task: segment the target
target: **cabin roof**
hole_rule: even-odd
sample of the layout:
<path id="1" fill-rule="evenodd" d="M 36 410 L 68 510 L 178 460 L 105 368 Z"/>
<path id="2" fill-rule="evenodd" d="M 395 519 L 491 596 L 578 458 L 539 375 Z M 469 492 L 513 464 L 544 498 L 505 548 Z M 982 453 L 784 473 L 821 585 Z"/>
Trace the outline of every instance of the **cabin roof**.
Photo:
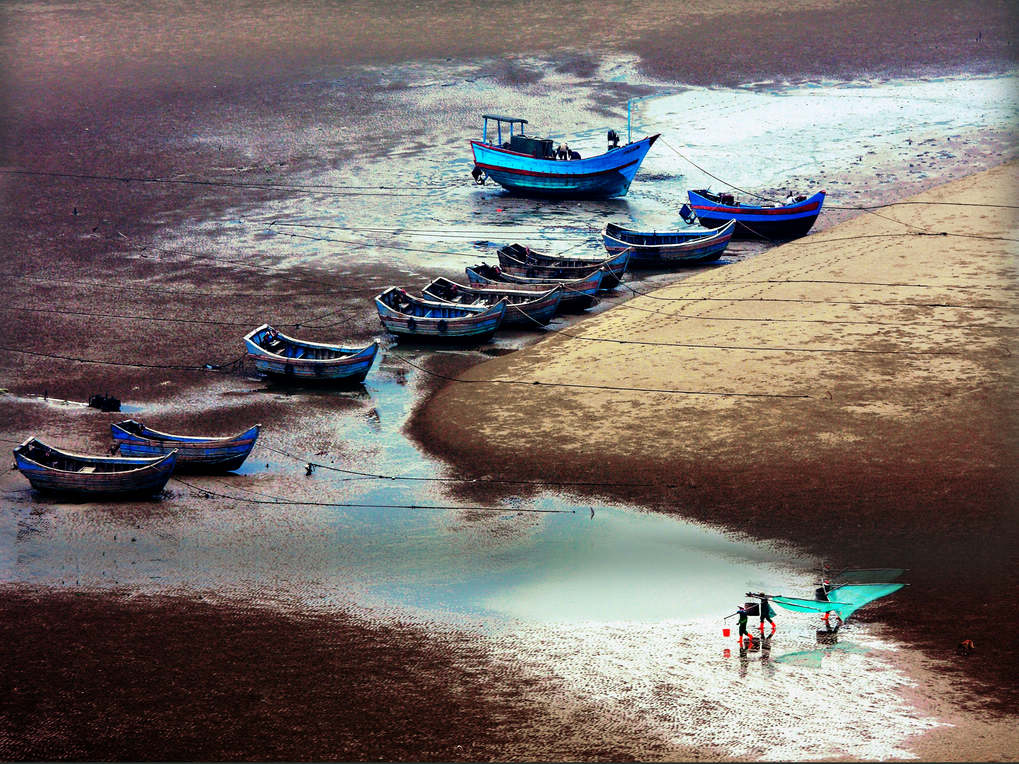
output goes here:
<path id="1" fill-rule="evenodd" d="M 526 124 L 529 122 L 525 119 L 512 117 L 488 114 L 484 114 L 481 116 L 485 119 L 493 119 L 501 122 Z"/>

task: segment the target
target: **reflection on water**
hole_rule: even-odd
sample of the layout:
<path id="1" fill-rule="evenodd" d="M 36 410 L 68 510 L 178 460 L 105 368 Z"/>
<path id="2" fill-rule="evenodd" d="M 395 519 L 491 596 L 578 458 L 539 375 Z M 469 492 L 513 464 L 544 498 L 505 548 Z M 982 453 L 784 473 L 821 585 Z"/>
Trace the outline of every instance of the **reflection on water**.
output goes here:
<path id="1" fill-rule="evenodd" d="M 844 184 L 844 177 L 861 172 L 875 173 L 877 183 L 914 182 L 938 175 L 937 166 L 965 151 L 969 139 L 977 131 L 991 129 L 1012 130 L 1019 107 L 1017 77 L 999 76 L 906 81 L 835 83 L 809 83 L 793 86 L 762 86 L 720 90 L 692 88 L 676 95 L 645 99 L 640 108 L 642 122 L 662 126 L 666 139 L 689 159 L 737 187 L 756 191 L 785 188 L 791 182 L 803 192 L 827 187 L 831 204 L 858 204 L 874 197 L 873 183 L 860 188 Z M 650 172 L 681 172 L 687 187 L 725 189 L 725 185 L 667 148 L 649 155 L 645 168 Z M 902 189 L 885 188 L 884 192 L 902 196 Z"/>
<path id="2" fill-rule="evenodd" d="M 33 534 L 19 533 L 4 558 L 5 580 L 62 585 L 231 592 L 242 597 L 257 593 L 293 605 L 342 603 L 353 586 L 373 604 L 411 609 L 439 618 L 489 616 L 538 621 L 583 621 L 658 620 L 674 617 L 707 617 L 738 602 L 747 586 L 785 589 L 800 582 L 803 575 L 785 567 L 779 553 L 726 537 L 719 532 L 631 508 L 597 505 L 560 493 L 488 507 L 457 507 L 443 494 L 445 467 L 422 456 L 402 432 L 415 402 L 420 373 L 410 366 L 394 376 L 386 372 L 392 361 L 384 357 L 380 370 L 355 393 L 288 389 L 290 396 L 353 396 L 362 405 L 332 418 L 328 439 L 337 444 L 365 443 L 353 464 L 295 447 L 280 448 L 271 431 L 264 432 L 248 461 L 232 476 L 186 476 L 171 482 L 164 500 L 103 508 L 96 505 L 67 505 L 40 497 L 22 503 L 3 520 Z M 306 463 L 320 464 L 307 474 Z M 375 479 L 374 474 L 405 479 Z"/>

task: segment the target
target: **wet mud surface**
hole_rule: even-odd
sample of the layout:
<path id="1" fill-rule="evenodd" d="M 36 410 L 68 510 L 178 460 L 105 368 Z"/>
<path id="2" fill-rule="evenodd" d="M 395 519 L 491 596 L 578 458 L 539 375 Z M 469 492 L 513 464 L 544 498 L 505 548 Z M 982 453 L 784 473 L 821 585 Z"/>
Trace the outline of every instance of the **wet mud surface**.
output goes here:
<path id="1" fill-rule="evenodd" d="M 677 10 L 672 3 L 516 4 L 466 18 L 461 2 L 407 9 L 374 2 L 332 5 L 184 6 L 172 21 L 141 5 L 28 3 L 5 12 L 3 167 L 37 174 L 3 174 L 0 370 L 0 437 L 9 447 L 33 434 L 76 450 L 105 452 L 110 421 L 149 418 L 165 430 L 227 434 L 261 421 L 265 445 L 237 477 L 170 485 L 165 501 L 72 507 L 33 495 L 15 472 L 0 483 L 10 540 L 2 553 L 0 757 L 14 759 L 575 759 L 720 759 L 763 754 L 660 733 L 684 722 L 617 714 L 609 685 L 629 664 L 580 692 L 552 670 L 537 679 L 470 629 L 400 622 L 401 612 L 293 607 L 301 597 L 273 596 L 306 586 L 308 557 L 335 572 L 345 568 L 321 550 L 342 545 L 342 534 L 308 515 L 267 514 L 256 522 L 286 529 L 253 550 L 239 537 L 254 526 L 232 516 L 281 497 L 306 502 L 356 500 L 356 491 L 304 479 L 302 457 L 353 470 L 588 481 L 601 479 L 540 454 L 522 454 L 515 464 L 492 465 L 466 447 L 430 457 L 408 446 L 383 454 L 413 410 L 463 368 L 531 341 L 515 335 L 477 353 L 387 353 L 370 388 L 338 393 L 273 388 L 237 366 L 243 333 L 264 321 L 309 340 L 366 342 L 381 334 L 370 298 L 390 283 L 417 286 L 492 256 L 488 242 L 528 239 L 560 251 L 600 227 L 606 219 L 668 219 L 685 181 L 661 157 L 627 199 L 572 207 L 517 199 L 468 184 L 467 144 L 483 110 L 520 112 L 540 125 L 576 129 L 586 152 L 601 143 L 605 124 L 622 131 L 626 100 L 685 88 L 786 80 L 999 74 L 1014 68 L 1015 9 L 1010 3 L 938 3 L 897 11 L 873 4 L 808 3 L 783 14 L 761 14 L 756 4 Z M 597 499 L 685 514 L 761 538 L 791 539 L 836 565 L 896 562 L 915 569 L 899 601 L 859 616 L 940 657 L 957 639 L 953 612 L 978 580 L 988 603 L 966 625 L 986 650 L 957 670 L 986 684 L 970 700 L 1008 710 L 1016 699 L 1001 671 L 1015 665 L 1015 653 L 996 638 L 1002 614 L 1019 593 L 1002 585 L 1014 560 L 1007 530 L 1017 486 L 978 469 L 947 485 L 902 468 L 947 441 L 964 444 L 967 434 L 938 432 L 882 466 L 879 486 L 869 464 L 777 464 L 751 474 L 683 464 L 683 482 L 629 464 L 631 482 L 663 484 L 662 490 L 601 489 L 545 500 L 579 506 Z M 791 175 L 803 184 L 874 182 L 874 195 L 885 200 L 994 163 L 1009 135 L 983 128 L 948 155 L 940 137 L 928 147 L 875 155 L 836 178 Z M 119 587 L 93 559 L 84 585 L 62 533 L 81 541 L 116 528 L 151 544 L 118 560 L 178 575 L 186 584 Z M 186 583 L 202 577 L 178 527 L 216 538 L 233 566 L 203 594 Z M 456 512 L 456 526 L 485 549 L 526 533 L 481 513 Z M 825 520 L 845 543 L 837 560 L 807 510 L 832 480 L 846 498 Z M 423 494 L 436 503 L 505 501 L 507 491 L 455 483 Z M 529 637 L 514 637 L 548 667 L 587 655 L 567 633 L 543 654 Z M 66 404 L 101 391 L 117 395 L 130 407 L 120 416 Z M 642 692 L 642 708 L 682 707 L 665 679 Z M 938 498 L 934 519 L 915 502 L 901 512 L 901 496 Z M 39 538 L 59 539 L 54 556 L 30 559 Z M 886 547 L 852 542 L 866 528 L 881 529 Z M 522 506 L 543 492 L 518 484 L 509 498 Z M 332 597 L 361 602 L 365 591 L 339 583 Z M 605 652 L 615 660 L 634 651 L 621 635 Z M 673 277 L 644 273 L 636 288 L 649 288 Z M 563 22 L 584 34 L 563 50 Z M 907 172 L 909 159 L 928 163 L 924 177 Z M 799 559 L 787 577 L 803 576 L 812 561 Z M 685 631 L 679 655 L 699 647 Z M 637 124 L 650 131 L 656 122 L 640 110 Z M 655 194 L 661 180 L 676 186 L 675 194 Z M 870 28 L 866 41 L 840 30 Z M 703 708 L 691 716 L 725 725 Z M 854 213 L 833 211 L 822 227 Z M 944 568 L 962 570 L 953 588 Z M 623 289 L 601 309 L 626 301 Z M 427 450 L 426 429 L 411 427 Z M 743 244 L 733 259 L 759 251 Z M 672 636 L 654 632 L 662 651 Z"/>
<path id="2" fill-rule="evenodd" d="M 4 640 L 3 719 L 7 732 L 0 741 L 0 753 L 5 759 L 194 760 L 397 760 L 452 761 L 555 758 L 628 760 L 695 757 L 647 737 L 647 732 L 608 721 L 599 732 L 584 724 L 585 740 L 576 741 L 570 716 L 592 713 L 581 705 L 556 709 L 516 680 L 511 666 L 494 664 L 478 641 L 452 633 L 423 632 L 418 626 L 367 622 L 355 616 L 284 613 L 185 599 L 6 589 L 0 607 Z"/>

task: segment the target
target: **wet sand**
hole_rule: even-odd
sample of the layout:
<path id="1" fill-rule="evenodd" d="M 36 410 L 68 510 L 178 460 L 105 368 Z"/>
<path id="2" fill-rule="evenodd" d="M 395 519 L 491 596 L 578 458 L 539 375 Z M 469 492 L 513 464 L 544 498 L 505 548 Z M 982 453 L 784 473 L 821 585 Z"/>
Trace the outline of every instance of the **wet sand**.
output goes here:
<path id="1" fill-rule="evenodd" d="M 283 446 L 337 449 L 327 432 L 329 418 L 362 405 L 343 397 L 302 397 L 300 420 L 289 395 L 250 393 L 260 382 L 196 368 L 236 360 L 242 332 L 270 315 L 281 326 L 301 322 L 302 337 L 359 341 L 378 333 L 377 318 L 364 304 L 380 287 L 409 280 L 404 264 L 387 258 L 336 268 L 290 259 L 289 243 L 227 247 L 235 215 L 292 201 L 288 190 L 120 181 L 118 177 L 217 180 L 284 185 L 321 181 L 323 170 L 372 164 L 373 152 L 344 132 L 348 114 L 364 116 L 373 148 L 399 146 L 415 126 L 382 120 L 378 80 L 350 65 L 556 52 L 560 72 L 583 79 L 606 51 L 637 54 L 645 72 L 691 84 L 729 84 L 765 79 L 1002 72 L 1014 66 L 1015 9 L 1009 2 L 941 3 L 895 9 L 875 4 L 808 2 L 781 14 L 762 13 L 755 4 L 677 8 L 672 3 L 555 3 L 496 6 L 467 20 L 459 2 L 409 9 L 365 1 L 340 14 L 331 6 L 221 4 L 210 11 L 185 8 L 171 20 L 142 4 L 24 5 L 4 13 L 3 164 L 34 171 L 112 176 L 113 180 L 3 175 L 0 225 L 7 276 L 0 286 L 6 324 L 0 352 L 0 437 L 13 444 L 32 434 L 84 450 L 106 450 L 108 414 L 69 415 L 30 396 L 79 399 L 105 390 L 158 411 L 166 428 L 235 432 L 238 424 L 261 420 Z M 5 640 L 0 752 L 4 758 L 250 758 L 535 759 L 720 758 L 719 751 L 676 751 L 601 718 L 595 708 L 550 709 L 511 676 L 490 677 L 484 652 L 450 647 L 445 636 L 356 619 L 289 617 L 230 604 L 81 592 L 8 586 L 0 622 Z M 964 580 L 997 581 L 1012 540 L 1005 510 L 1016 493 L 1000 460 L 1015 453 L 1014 430 L 987 424 L 1015 419 L 992 385 L 988 400 L 942 427 L 888 422 L 876 430 L 904 447 L 893 455 L 845 458 L 838 473 L 798 454 L 792 465 L 808 477 L 790 486 L 788 462 L 758 468 L 774 454 L 733 454 L 724 471 L 682 462 L 680 489 L 629 494 L 626 500 L 716 519 L 764 538 L 787 538 L 853 565 L 915 562 L 907 598 L 939 586 L 943 600 L 916 600 L 925 617 L 881 606 L 873 614 L 938 657 L 960 637 L 955 609 L 970 589 L 950 589 L 935 564 L 966 569 Z M 965 622 L 981 651 L 965 665 L 948 664 L 990 684 L 978 700 L 1009 705 L 1015 696 L 995 674 L 1014 665 L 1014 654 L 993 629 L 1007 611 L 1004 586 L 981 588 L 989 604 Z M 452 387 L 427 408 L 417 426 L 428 443 L 444 442 L 458 469 L 488 475 L 492 467 L 457 445 L 436 418 L 458 388 Z M 793 506 L 803 513 L 822 500 L 833 506 L 827 521 L 842 542 L 840 557 L 800 528 L 775 524 Z M 293 660 L 268 677 L 248 670 L 273 658 L 266 648 L 289 638 L 318 660 Z M 974 433 L 982 461 L 967 456 L 953 473 L 938 472 L 938 452 L 965 453 Z M 501 84 L 529 83 L 535 73 L 507 57 L 498 72 Z M 97 509 L 146 522 L 163 510 L 156 503 Z M 595 475 L 588 450 L 579 442 L 562 474 Z M 884 548 L 850 532 L 856 522 L 890 531 Z M 25 501 L 25 483 L 13 472 L 2 479 L 5 496 Z M 924 526 L 924 554 L 905 550 L 910 523 Z M 675 469 L 642 465 L 638 473 L 677 484 Z M 341 207 L 350 199 L 340 192 L 315 198 L 324 207 Z M 238 715 L 244 723 L 225 736 L 213 724 Z M 642 407 L 611 409 L 615 422 L 638 417 Z M 645 94 L 640 86 L 620 83 L 610 97 Z M 437 369 L 456 370 L 463 358 L 435 360 Z M 371 687 L 371 677 L 389 672 L 392 685 Z M 194 231 L 194 221 L 212 221 L 209 237 Z M 334 692 L 345 683 L 359 689 L 354 698 Z M 297 78 L 304 87 L 284 90 L 274 85 Z M 885 514 L 859 515 L 860 506 L 880 507 Z M 458 730 L 472 731 L 471 743 L 458 743 Z M 282 721 L 269 719 L 280 708 L 292 709 Z M 931 501 L 943 523 L 929 523 Z M 558 438 L 544 458 L 562 454 Z M 844 29 L 869 29 L 864 41 Z M 325 85 L 344 83 L 341 98 Z M 924 440 L 901 444 L 906 431 Z"/>

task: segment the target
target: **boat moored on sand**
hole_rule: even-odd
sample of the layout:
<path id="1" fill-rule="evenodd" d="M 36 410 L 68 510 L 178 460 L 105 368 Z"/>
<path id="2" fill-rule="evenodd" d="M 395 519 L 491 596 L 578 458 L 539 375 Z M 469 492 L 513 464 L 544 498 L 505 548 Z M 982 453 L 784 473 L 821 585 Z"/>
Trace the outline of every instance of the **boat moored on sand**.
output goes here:
<path id="1" fill-rule="evenodd" d="M 800 195 L 792 197 L 783 204 L 776 204 L 768 206 L 743 204 L 731 194 L 722 193 L 716 194 L 706 190 L 688 191 L 690 206 L 701 225 L 710 228 L 718 228 L 735 219 L 737 225 L 733 238 L 775 240 L 788 240 L 804 236 L 814 224 L 821 210 L 826 194 L 823 190 L 809 197 Z"/>

